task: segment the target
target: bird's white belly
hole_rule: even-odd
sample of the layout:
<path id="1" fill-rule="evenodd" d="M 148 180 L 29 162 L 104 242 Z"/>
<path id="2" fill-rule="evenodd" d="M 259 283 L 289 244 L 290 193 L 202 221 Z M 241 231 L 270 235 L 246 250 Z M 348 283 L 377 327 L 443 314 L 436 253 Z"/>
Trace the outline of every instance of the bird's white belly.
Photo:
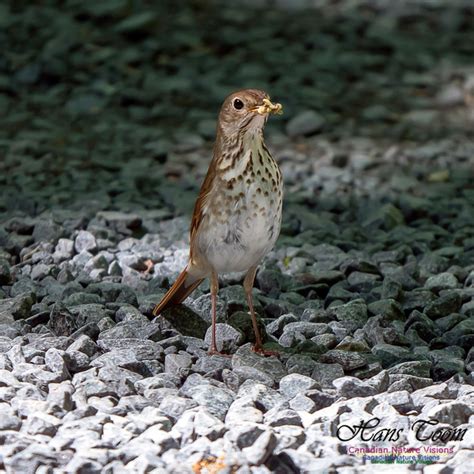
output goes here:
<path id="1" fill-rule="evenodd" d="M 278 233 L 276 231 L 271 239 L 268 230 L 270 225 L 264 220 L 255 219 L 249 222 L 248 229 L 243 222 L 239 236 L 234 241 L 232 235 L 235 230 L 228 225 L 218 225 L 214 227 L 214 234 L 208 242 L 206 257 L 209 262 L 217 273 L 237 272 L 246 271 L 257 264 L 274 245 Z"/>
<path id="2" fill-rule="evenodd" d="M 207 257 L 213 268 L 219 273 L 246 271 L 258 263 L 273 246 L 276 239 L 270 239 L 268 231 L 269 224 L 263 220 L 254 219 L 249 224 L 249 229 L 243 223 L 242 231 L 240 232 L 238 241 L 232 241 L 230 235 L 233 231 L 227 226 L 216 227 L 215 231 L 215 235 L 212 239 L 208 248 Z"/>
<path id="3" fill-rule="evenodd" d="M 223 220 L 210 218 L 206 227 L 213 230 L 200 234 L 199 245 L 201 252 L 212 267 L 218 273 L 239 272 L 246 271 L 258 264 L 274 245 L 278 237 L 281 223 L 281 205 L 270 204 L 270 199 L 262 196 L 257 200 L 258 208 L 265 208 L 265 213 L 253 210 L 237 212 L 239 205 Z"/>

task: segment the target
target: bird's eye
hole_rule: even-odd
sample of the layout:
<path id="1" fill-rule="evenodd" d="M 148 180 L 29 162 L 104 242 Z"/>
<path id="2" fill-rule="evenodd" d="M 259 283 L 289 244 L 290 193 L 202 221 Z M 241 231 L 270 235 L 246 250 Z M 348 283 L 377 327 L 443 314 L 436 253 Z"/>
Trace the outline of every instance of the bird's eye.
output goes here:
<path id="1" fill-rule="evenodd" d="M 244 105 L 243 101 L 238 98 L 237 98 L 233 100 L 233 105 L 236 110 L 241 110 L 244 106 Z"/>

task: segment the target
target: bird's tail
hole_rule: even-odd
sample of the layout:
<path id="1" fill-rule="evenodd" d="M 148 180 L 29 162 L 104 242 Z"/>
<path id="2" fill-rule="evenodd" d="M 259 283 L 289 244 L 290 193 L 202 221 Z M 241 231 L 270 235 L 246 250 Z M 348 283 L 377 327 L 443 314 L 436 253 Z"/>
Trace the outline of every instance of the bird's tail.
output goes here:
<path id="1" fill-rule="evenodd" d="M 204 279 L 202 278 L 197 278 L 189 273 L 187 266 L 180 274 L 175 282 L 162 299 L 155 307 L 153 310 L 153 315 L 156 316 L 169 307 L 179 304 L 185 300 L 189 294 L 201 284 Z"/>

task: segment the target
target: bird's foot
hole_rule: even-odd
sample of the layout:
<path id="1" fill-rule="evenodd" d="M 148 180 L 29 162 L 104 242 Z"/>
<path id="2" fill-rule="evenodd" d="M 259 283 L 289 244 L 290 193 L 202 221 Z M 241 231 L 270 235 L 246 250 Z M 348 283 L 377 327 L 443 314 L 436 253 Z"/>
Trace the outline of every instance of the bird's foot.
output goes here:
<path id="1" fill-rule="evenodd" d="M 256 353 L 261 355 L 265 357 L 276 356 L 277 358 L 280 354 L 280 353 L 276 351 L 268 350 L 264 349 L 262 345 L 258 345 L 256 343 L 252 348 L 252 350 Z"/>
<path id="2" fill-rule="evenodd" d="M 230 358 L 233 356 L 230 354 L 228 354 L 218 351 L 217 348 L 210 348 L 207 354 L 211 356 L 214 355 L 225 357 Z"/>

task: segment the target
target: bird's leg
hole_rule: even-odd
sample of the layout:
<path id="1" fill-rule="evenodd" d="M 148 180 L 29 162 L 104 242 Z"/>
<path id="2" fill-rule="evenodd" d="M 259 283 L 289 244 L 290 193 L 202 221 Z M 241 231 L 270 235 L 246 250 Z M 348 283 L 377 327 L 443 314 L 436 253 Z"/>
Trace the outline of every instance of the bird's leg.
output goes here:
<path id="1" fill-rule="evenodd" d="M 217 298 L 218 290 L 219 286 L 217 273 L 213 271 L 210 277 L 211 301 L 212 321 L 212 325 L 211 344 L 208 352 L 210 355 L 217 354 L 222 354 L 217 350 L 216 339 L 216 335 L 217 303 Z"/>
<path id="2" fill-rule="evenodd" d="M 217 353 L 216 338 L 216 323 L 217 315 L 216 317 L 217 309 L 217 305 L 218 283 L 218 278 L 216 273 L 212 271 L 210 279 L 211 299 L 212 323 L 212 335 L 211 342 L 210 353 Z"/>
<path id="3" fill-rule="evenodd" d="M 254 351 L 259 352 L 262 348 L 262 343 L 259 331 L 256 317 L 253 305 L 253 300 L 252 291 L 255 277 L 256 273 L 256 267 L 252 267 L 248 272 L 245 277 L 243 284 L 246 295 L 247 301 L 251 316 L 255 336 L 255 340 Z"/>
<path id="4" fill-rule="evenodd" d="M 255 335 L 255 343 L 253 347 L 253 351 L 266 356 L 277 355 L 279 354 L 273 351 L 268 351 L 264 350 L 257 322 L 256 315 L 254 310 L 253 301 L 252 291 L 254 283 L 257 267 L 252 267 L 247 273 L 244 280 L 243 284 L 252 321 L 252 323 Z"/>

